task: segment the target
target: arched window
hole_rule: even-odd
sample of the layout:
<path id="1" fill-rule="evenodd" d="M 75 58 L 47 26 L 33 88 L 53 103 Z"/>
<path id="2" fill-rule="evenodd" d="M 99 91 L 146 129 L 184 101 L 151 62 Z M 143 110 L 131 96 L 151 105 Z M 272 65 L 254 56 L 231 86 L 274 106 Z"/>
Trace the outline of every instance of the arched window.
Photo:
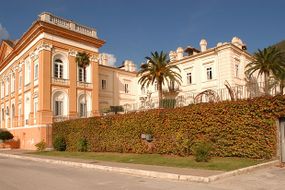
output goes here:
<path id="1" fill-rule="evenodd" d="M 2 113 L 2 119 L 3 121 L 5 116 L 4 109 L 3 107 L 1 111 Z"/>
<path id="2" fill-rule="evenodd" d="M 7 105 L 6 110 L 6 115 L 9 116 L 9 107 Z"/>
<path id="3" fill-rule="evenodd" d="M 86 117 L 90 115 L 88 113 L 92 112 L 91 111 L 91 103 L 90 96 L 86 95 L 87 94 L 83 94 L 79 96 L 78 101 L 78 113 L 80 117 Z"/>
<path id="4" fill-rule="evenodd" d="M 56 59 L 54 62 L 54 77 L 57 78 L 63 78 L 63 71 L 64 65 L 62 60 L 60 59 Z"/>
<path id="5" fill-rule="evenodd" d="M 79 67 L 78 65 L 78 80 L 81 82 L 86 82 L 86 68 L 82 67 Z"/>
<path id="6" fill-rule="evenodd" d="M 11 81 L 11 92 L 14 92 L 15 90 L 15 76 L 16 75 L 12 74 Z"/>
<path id="7" fill-rule="evenodd" d="M 61 91 L 58 91 L 54 93 L 53 98 L 53 110 L 54 116 L 66 116 L 68 113 L 68 97 L 66 93 Z"/>
<path id="8" fill-rule="evenodd" d="M 12 120 L 15 116 L 15 107 L 13 103 L 12 106 L 12 114 L 11 112 Z"/>

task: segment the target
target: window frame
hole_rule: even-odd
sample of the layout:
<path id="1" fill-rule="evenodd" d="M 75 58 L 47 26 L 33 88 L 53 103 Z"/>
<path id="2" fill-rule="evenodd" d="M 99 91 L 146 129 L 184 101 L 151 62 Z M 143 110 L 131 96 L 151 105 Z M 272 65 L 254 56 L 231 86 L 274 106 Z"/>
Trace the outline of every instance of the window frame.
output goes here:
<path id="1" fill-rule="evenodd" d="M 64 64 L 62 60 L 60 59 L 56 59 L 54 62 L 53 67 L 54 65 L 53 77 L 59 79 L 64 79 Z"/>
<path id="2" fill-rule="evenodd" d="M 206 68 L 206 72 L 207 76 L 206 74 L 207 80 L 212 80 L 213 78 L 213 71 L 212 67 L 208 67 Z"/>
<path id="3" fill-rule="evenodd" d="M 193 80 L 192 82 L 192 72 L 188 72 L 186 76 L 187 78 L 187 83 L 188 85 L 192 84 Z"/>

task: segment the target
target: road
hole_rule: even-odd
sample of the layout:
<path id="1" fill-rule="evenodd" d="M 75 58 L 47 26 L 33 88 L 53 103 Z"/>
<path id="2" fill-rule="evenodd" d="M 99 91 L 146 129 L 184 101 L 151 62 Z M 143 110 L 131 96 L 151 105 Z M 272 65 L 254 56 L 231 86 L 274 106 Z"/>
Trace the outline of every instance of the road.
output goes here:
<path id="1" fill-rule="evenodd" d="M 187 182 L 182 182 L 149 178 L 145 178 L 122 174 L 100 171 L 89 169 L 69 167 L 37 162 L 0 157 L 0 190 L 174 190 L 223 190 L 227 189 L 236 190 L 285 190 L 285 169 L 276 167 L 261 169 L 251 173 L 233 177 L 231 177 L 207 184 Z"/>

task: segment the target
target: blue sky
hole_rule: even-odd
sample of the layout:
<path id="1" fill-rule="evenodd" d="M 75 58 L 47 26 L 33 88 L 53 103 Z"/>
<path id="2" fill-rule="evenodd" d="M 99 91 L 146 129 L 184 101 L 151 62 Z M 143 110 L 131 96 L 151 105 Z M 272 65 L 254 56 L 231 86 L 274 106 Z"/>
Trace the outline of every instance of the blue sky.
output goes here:
<path id="1" fill-rule="evenodd" d="M 149 55 L 151 51 L 169 51 L 175 49 L 179 46 L 185 47 L 189 45 L 199 48 L 199 41 L 203 38 L 207 39 L 209 47 L 213 47 L 219 42 L 230 41 L 233 36 L 239 36 L 248 46 L 248 50 L 252 52 L 285 39 L 285 13 L 284 9 L 285 5 L 285 1 L 271 0 L 205 0 L 201 1 L 193 0 L 95 0 L 91 1 L 83 0 L 78 1 L 72 0 L 49 0 L 41 1 L 29 0 L 21 1 L 9 0 L 0 3 L 0 34 L 7 33 L 11 39 L 18 39 L 24 33 L 41 12 L 48 11 L 56 15 L 73 20 L 82 24 L 96 28 L 100 38 L 106 41 L 105 46 L 99 51 L 114 54 L 117 59 L 116 66 L 120 65 L 124 59 L 130 59 L 139 64 L 144 61 L 144 57 Z"/>

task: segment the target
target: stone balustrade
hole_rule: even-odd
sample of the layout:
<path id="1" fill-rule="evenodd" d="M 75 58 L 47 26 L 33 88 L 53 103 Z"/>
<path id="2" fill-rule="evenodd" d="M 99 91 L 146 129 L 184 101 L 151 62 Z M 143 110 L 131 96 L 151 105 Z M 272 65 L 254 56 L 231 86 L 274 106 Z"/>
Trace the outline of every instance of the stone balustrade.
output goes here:
<path id="1" fill-rule="evenodd" d="M 81 25 L 70 20 L 65 19 L 55 16 L 50 13 L 44 12 L 39 15 L 39 20 L 53 24 L 61 27 L 64 28 L 80 33 L 94 38 L 97 38 L 97 33 L 95 29 Z"/>

